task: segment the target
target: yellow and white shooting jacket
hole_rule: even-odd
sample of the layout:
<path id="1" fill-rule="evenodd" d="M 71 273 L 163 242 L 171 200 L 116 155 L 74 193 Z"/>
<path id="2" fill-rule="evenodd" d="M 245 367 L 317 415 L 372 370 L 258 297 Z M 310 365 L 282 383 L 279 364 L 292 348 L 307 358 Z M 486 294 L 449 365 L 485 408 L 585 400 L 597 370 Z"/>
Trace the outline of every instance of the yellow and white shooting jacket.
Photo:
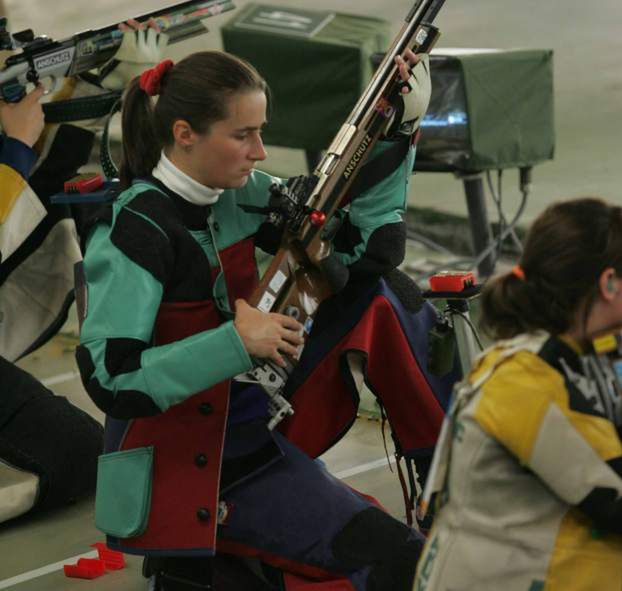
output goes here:
<path id="1" fill-rule="evenodd" d="M 440 437 L 425 495 L 437 494 L 438 513 L 418 567 L 414 591 L 622 591 L 622 443 L 611 416 L 607 416 L 601 394 L 586 377 L 577 346 L 568 340 L 540 333 L 501 342 L 481 357 L 467 379 L 458 385 Z"/>

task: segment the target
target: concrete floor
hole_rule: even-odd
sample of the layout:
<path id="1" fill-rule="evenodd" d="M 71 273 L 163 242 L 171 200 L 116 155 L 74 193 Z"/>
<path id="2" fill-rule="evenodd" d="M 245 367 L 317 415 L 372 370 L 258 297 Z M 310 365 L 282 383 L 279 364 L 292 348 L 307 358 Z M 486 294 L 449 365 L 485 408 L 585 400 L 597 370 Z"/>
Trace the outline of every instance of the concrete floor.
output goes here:
<path id="1" fill-rule="evenodd" d="M 622 48 L 619 26 L 622 21 L 622 4 L 617 0 L 602 0 L 591 4 L 581 0 L 516 1 L 510 0 L 448 0 L 438 21 L 443 33 L 442 47 L 526 47 L 555 49 L 555 64 L 557 148 L 555 160 L 537 168 L 534 175 L 535 187 L 524 218 L 529 221 L 553 198 L 593 194 L 606 196 L 622 204 L 622 169 L 619 165 L 622 131 L 620 108 L 622 96 L 622 73 L 619 58 Z M 22 591 L 69 591 L 84 589 L 137 591 L 145 589 L 138 559 L 128 558 L 128 568 L 93 581 L 66 579 L 58 568 L 16 584 L 11 579 L 26 572 L 32 577 L 38 570 L 90 551 L 89 545 L 103 537 L 94 527 L 92 498 L 60 511 L 0 525 L 0 587 Z M 131 5 L 121 0 L 100 0 L 95 10 L 85 10 L 85 4 L 76 0 L 56 0 L 52 16 L 49 2 L 42 0 L 5 0 L 13 30 L 31 27 L 56 39 L 86 28 L 92 28 L 170 4 L 164 0 L 134 0 Z M 51 343 L 19 363 L 57 392 L 101 419 L 101 414 L 85 395 L 77 376 L 73 353 L 77 336 L 75 322 L 71 320 Z M 348 469 L 383 459 L 384 451 L 378 422 L 359 419 L 345 440 L 323 458 L 332 472 L 344 475 Z M 449 175 L 419 174 L 412 184 L 410 204 L 455 213 L 465 213 L 462 185 Z M 403 514 L 398 478 L 384 465 L 343 478 L 347 483 L 378 497 L 397 517 Z M 265 168 L 282 175 L 299 173 L 305 169 L 303 152 L 274 147 Z M 377 16 L 379 3 L 368 0 L 315 0 L 312 7 Z M 174 58 L 196 49 L 220 46 L 219 27 L 232 13 L 211 20 L 212 34 L 176 47 L 170 52 Z M 411 3 L 407 0 L 398 0 L 382 3 L 382 17 L 389 20 L 396 31 Z M 506 201 L 511 204 L 519 199 L 515 182 L 507 184 Z M 280 6 L 307 7 L 305 0 L 281 0 Z M 430 254 L 418 250 L 411 252 L 410 260 L 428 258 Z M 236 0 L 238 8 L 247 4 L 247 0 Z"/>

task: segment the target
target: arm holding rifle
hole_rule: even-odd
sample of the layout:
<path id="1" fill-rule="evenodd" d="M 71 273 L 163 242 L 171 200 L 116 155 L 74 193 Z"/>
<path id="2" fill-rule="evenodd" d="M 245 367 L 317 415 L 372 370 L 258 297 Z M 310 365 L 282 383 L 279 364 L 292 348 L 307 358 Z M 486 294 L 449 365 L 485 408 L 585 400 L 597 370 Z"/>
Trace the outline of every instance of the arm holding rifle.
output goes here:
<path id="1" fill-rule="evenodd" d="M 0 327 L 0 354 L 12 361 L 25 353 L 63 312 L 68 294 L 73 288 L 72 267 L 81 257 L 74 223 L 66 206 L 52 205 L 48 196 L 62 190 L 64 182 L 77 174 L 79 168 L 88 161 L 94 140 L 94 132 L 101 127 L 101 118 L 67 124 L 45 124 L 41 99 L 45 89 L 40 84 L 16 103 L 0 101 L 0 124 L 3 132 L 0 138 L 0 177 L 2 184 L 0 195 L 0 260 L 2 267 L 0 286 L 7 285 L 0 293 L 0 312 L 4 313 L 5 320 Z M 160 58 L 153 50 L 161 51 L 164 45 L 145 42 L 155 37 L 146 30 L 138 30 L 138 23 L 130 22 L 124 37 L 123 51 L 115 81 L 116 85 L 125 84 L 123 76 L 150 66 L 146 59 Z M 54 266 L 49 286 L 49 307 L 41 312 L 41 307 L 37 305 L 39 285 L 25 285 L 26 278 L 39 275 L 50 250 L 59 249 L 63 254 L 54 257 Z M 67 79 L 57 99 L 104 92 L 102 88 L 73 77 Z M 19 325 L 17 315 L 29 317 L 29 331 Z M 26 294 L 16 300 L 14 293 Z M 19 282 L 19 288 L 9 286 Z"/>
<path id="2" fill-rule="evenodd" d="M 400 95 L 404 90 L 409 67 L 402 61 L 417 53 L 425 54 L 433 47 L 439 36 L 439 30 L 432 24 L 445 0 L 416 0 L 402 27 L 368 85 L 311 175 L 290 180 L 287 185 L 271 189 L 274 198 L 268 209 L 274 222 L 285 226 L 281 245 L 249 300 L 250 304 L 265 312 L 284 312 L 297 318 L 309 332 L 321 302 L 343 289 L 348 280 L 350 269 L 344 266 L 344 262 L 352 267 L 365 252 L 377 277 L 402 260 L 405 232 L 396 233 L 397 257 L 375 256 L 367 247 L 374 231 L 383 226 L 397 228 L 405 205 L 405 187 L 410 171 L 402 177 L 403 192 L 397 207 L 390 202 L 384 213 L 387 218 L 378 220 L 378 215 L 365 215 L 365 207 L 354 205 L 354 215 L 361 208 L 360 215 L 352 217 L 367 231 L 365 239 L 358 226 L 350 225 L 353 230 L 345 247 L 335 241 L 344 206 L 361 198 L 369 188 L 380 187 L 395 169 L 375 171 L 379 160 L 375 158 L 374 166 L 364 166 L 382 147 L 387 131 L 396 128 L 402 132 L 401 119 L 406 109 L 400 110 Z M 298 360 L 292 359 L 284 373 L 267 363 L 256 366 L 247 376 L 260 384 L 274 403 L 272 427 L 293 410 L 281 394 Z M 407 156 L 403 154 L 393 160 L 400 165 Z M 410 142 L 402 142 L 407 155 L 410 150 Z M 418 307 L 414 300 L 409 307 L 413 313 Z M 347 235 L 347 226 L 341 230 Z"/>
<path id="3" fill-rule="evenodd" d="M 40 135 L 44 126 L 44 117 L 40 100 L 43 95 L 44 90 L 41 86 L 37 86 L 30 93 L 17 103 L 6 103 L 0 100 L 0 126 L 4 132 L 7 140 L 10 139 L 18 140 L 23 144 L 29 148 L 33 147 Z M 27 178 L 29 171 L 21 171 L 19 172 L 24 172 L 23 176 Z M 5 146 L 2 147 L 4 152 Z"/>
<path id="4" fill-rule="evenodd" d="M 407 192 L 416 150 L 416 134 L 429 102 L 431 91 L 428 54 L 416 55 L 408 49 L 405 53 L 406 61 L 400 56 L 396 58 L 402 77 L 407 83 L 403 88 L 399 108 L 394 116 L 388 121 L 383 137 L 376 145 L 359 174 L 347 212 L 342 213 L 342 226 L 334 241 L 335 252 L 341 262 L 349 267 L 351 278 L 378 277 L 396 268 L 403 261 L 406 235 L 403 217 L 406 207 Z M 383 178 L 373 184 L 381 175 L 385 171 Z M 369 185 L 368 189 L 360 191 L 365 185 Z"/>
<path id="5" fill-rule="evenodd" d="M 406 205 L 407 190 L 415 155 L 415 135 L 428 105 L 431 91 L 429 71 L 429 62 L 427 54 L 415 55 L 411 50 L 405 50 L 405 59 L 400 56 L 396 59 L 402 78 L 406 83 L 402 90 L 401 105 L 394 116 L 388 121 L 382 138 L 374 147 L 359 175 L 360 181 L 352 187 L 350 198 L 336 213 L 334 223 L 340 226 L 333 241 L 335 256 L 348 269 L 351 278 L 373 277 L 377 278 L 398 266 L 403 261 L 406 235 L 403 217 Z M 261 226 L 256 238 L 256 246 L 273 255 L 279 247 L 281 234 L 274 231 L 274 226 L 267 223 Z M 285 182 L 274 178 L 275 182 Z"/>
<path id="6" fill-rule="evenodd" d="M 18 103 L 13 104 L 0 102 L 0 125 L 5 132 L 0 138 L 0 262 L 5 261 L 21 244 L 45 216 L 45 210 L 28 185 L 29 177 L 37 157 L 33 147 L 41 133 L 44 123 L 40 99 L 44 90 L 38 86 Z"/>

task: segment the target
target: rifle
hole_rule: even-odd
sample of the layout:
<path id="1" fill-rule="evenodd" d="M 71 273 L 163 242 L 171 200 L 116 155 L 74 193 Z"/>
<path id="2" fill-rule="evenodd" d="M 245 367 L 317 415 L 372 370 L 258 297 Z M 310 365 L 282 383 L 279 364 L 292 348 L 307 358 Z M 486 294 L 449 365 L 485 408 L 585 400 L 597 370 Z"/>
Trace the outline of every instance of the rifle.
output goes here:
<path id="1" fill-rule="evenodd" d="M 95 30 L 89 30 L 76 34 L 62 41 L 55 41 L 45 36 L 35 36 L 32 30 L 28 29 L 14 34 L 7 32 L 5 17 L 0 22 L 0 49 L 10 50 L 21 49 L 21 52 L 9 57 L 0 73 L 0 97 L 6 102 L 17 102 L 25 95 L 27 84 L 36 84 L 45 79 L 52 79 L 51 91 L 55 89 L 59 79 L 85 73 L 106 63 L 114 56 L 122 41 L 123 32 L 118 29 L 118 23 Z M 169 44 L 178 42 L 206 32 L 207 28 L 201 21 L 207 18 L 235 8 L 233 0 L 189 0 L 157 11 L 136 17 L 138 22 L 145 22 L 153 17 L 161 30 L 169 36 Z"/>
<path id="2" fill-rule="evenodd" d="M 291 179 L 286 186 L 273 184 L 268 209 L 245 206 L 244 210 L 269 213 L 269 221 L 284 228 L 281 246 L 248 302 L 264 312 L 276 312 L 292 316 L 304 326 L 304 336 L 309 335 L 315 314 L 321 302 L 343 286 L 344 275 L 340 266 L 331 254 L 331 242 L 338 228 L 330 219 L 346 198 L 348 190 L 369 153 L 394 113 L 402 85 L 395 58 L 409 48 L 416 53 L 429 52 L 441 34 L 432 22 L 446 0 L 417 0 L 407 16 L 404 24 L 362 95 L 312 174 Z M 235 379 L 259 384 L 268 393 L 271 418 L 269 426 L 272 430 L 285 416 L 293 414 L 292 407 L 282 394 L 286 382 L 302 352 L 300 347 L 297 358 L 286 358 L 287 368 L 282 368 L 270 361 L 261 361 L 248 374 Z"/>

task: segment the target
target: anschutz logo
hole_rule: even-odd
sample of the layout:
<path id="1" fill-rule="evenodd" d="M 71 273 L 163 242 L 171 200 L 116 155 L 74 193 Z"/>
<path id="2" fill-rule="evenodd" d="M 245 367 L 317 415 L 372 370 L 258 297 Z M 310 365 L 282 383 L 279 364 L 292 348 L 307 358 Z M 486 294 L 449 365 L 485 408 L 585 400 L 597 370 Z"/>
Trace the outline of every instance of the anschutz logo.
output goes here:
<path id="1" fill-rule="evenodd" d="M 35 60 L 35 69 L 41 70 L 66 63 L 71 62 L 72 58 L 72 52 L 66 49 L 65 51 L 40 58 L 37 60 Z"/>
<path id="2" fill-rule="evenodd" d="M 363 157 L 369 146 L 371 142 L 372 138 L 367 133 L 366 135 L 354 154 L 346 168 L 342 176 L 347 180 L 351 175 L 357 167 Z"/>

